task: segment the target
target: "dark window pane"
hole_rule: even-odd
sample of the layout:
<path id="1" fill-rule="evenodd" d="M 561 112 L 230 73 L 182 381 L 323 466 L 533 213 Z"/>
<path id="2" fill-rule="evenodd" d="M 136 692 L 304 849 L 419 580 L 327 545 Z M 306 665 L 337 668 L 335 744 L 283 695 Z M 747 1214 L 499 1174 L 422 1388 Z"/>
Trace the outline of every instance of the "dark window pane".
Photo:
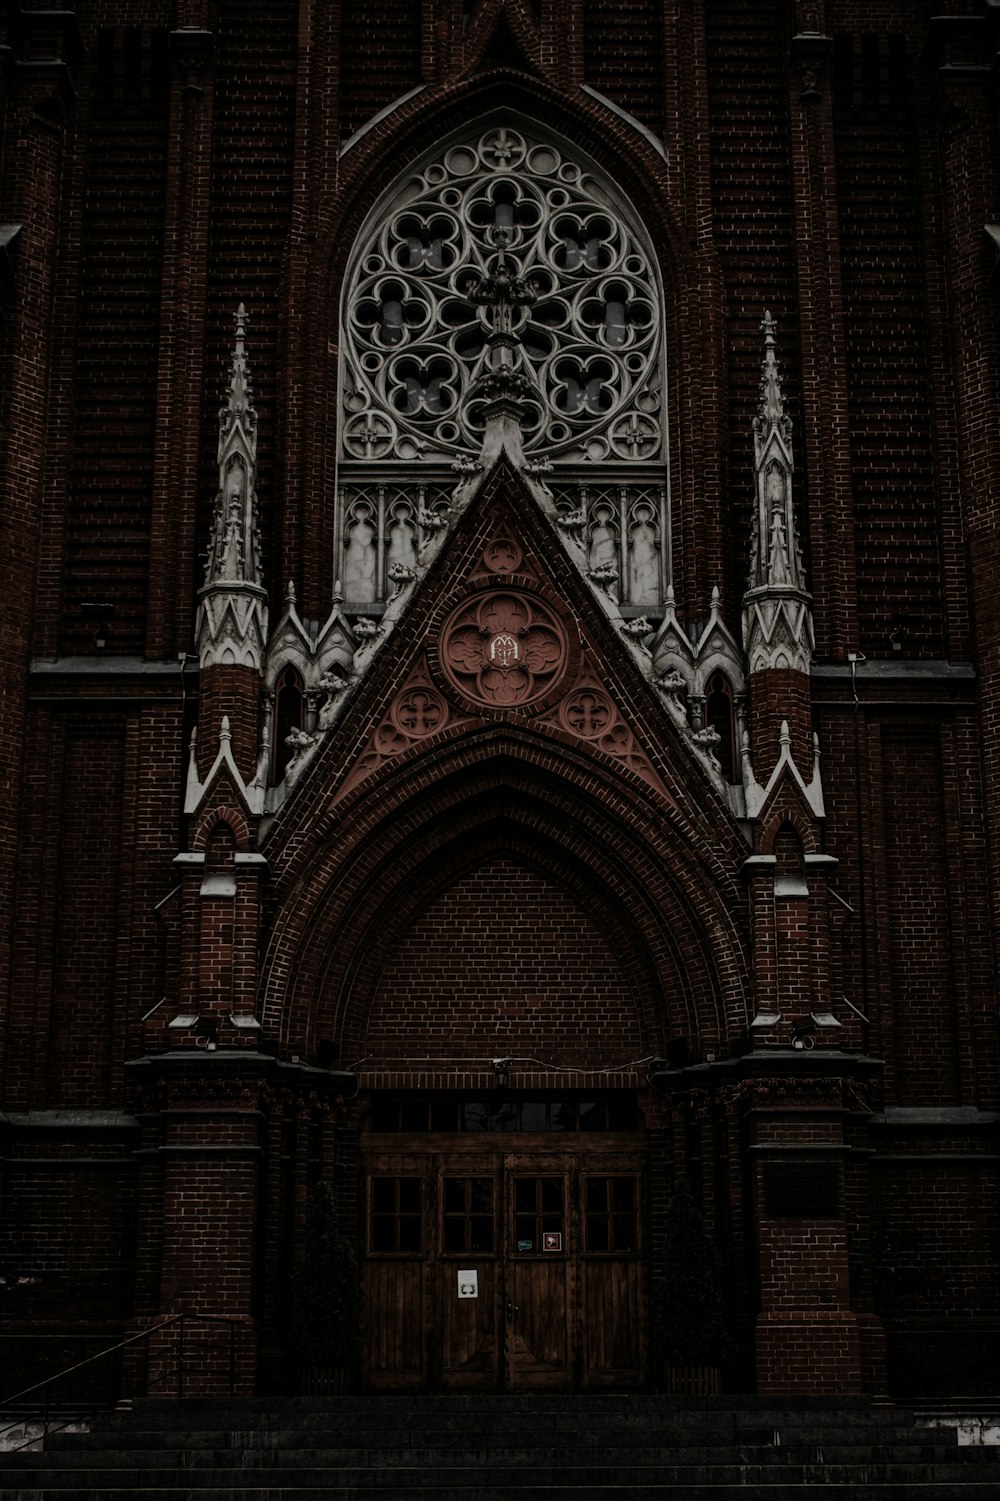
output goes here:
<path id="1" fill-rule="evenodd" d="M 587 1219 L 587 1250 L 591 1252 L 604 1252 L 609 1251 L 607 1219 L 603 1216 L 592 1216 Z"/>
<path id="2" fill-rule="evenodd" d="M 472 1179 L 470 1185 L 470 1207 L 472 1212 L 482 1214 L 492 1214 L 492 1182 L 488 1179 Z"/>
<path id="3" fill-rule="evenodd" d="M 552 1105 L 550 1113 L 550 1129 L 554 1131 L 574 1131 L 576 1127 L 576 1105 L 572 1102 L 562 1102 Z"/>
<path id="4" fill-rule="evenodd" d="M 533 1215 L 519 1215 L 516 1219 L 515 1231 L 516 1241 L 519 1249 L 530 1250 L 536 1249 L 535 1244 L 535 1219 Z"/>
<path id="5" fill-rule="evenodd" d="M 465 1180 L 449 1178 L 444 1180 L 444 1213 L 449 1214 L 464 1214 L 466 1205 L 465 1198 Z"/>
<path id="6" fill-rule="evenodd" d="M 483 1131 L 487 1129 L 488 1119 L 488 1106 L 482 1102 L 466 1102 L 463 1107 L 463 1122 L 465 1131 Z"/>
<path id="7" fill-rule="evenodd" d="M 608 1180 L 603 1178 L 589 1178 L 587 1182 L 586 1205 L 588 1213 L 604 1212 L 607 1208 L 607 1194 Z"/>
<path id="8" fill-rule="evenodd" d="M 635 1202 L 634 1189 L 634 1180 L 630 1178 L 617 1178 L 613 1180 L 613 1200 L 614 1208 L 619 1211 L 633 1211 Z"/>
<path id="9" fill-rule="evenodd" d="M 635 1250 L 635 1223 L 633 1214 L 617 1213 L 613 1217 L 614 1248 L 617 1252 Z"/>
<path id="10" fill-rule="evenodd" d="M 394 1212 L 396 1206 L 395 1201 L 395 1180 L 388 1178 L 377 1178 L 372 1181 L 372 1207 L 374 1212 Z"/>
<path id="11" fill-rule="evenodd" d="M 373 1251 L 391 1252 L 395 1249 L 394 1240 L 394 1231 L 395 1219 L 390 1216 L 375 1215 L 372 1219 L 371 1230 L 371 1247 Z"/>
<path id="12" fill-rule="evenodd" d="M 541 1229 L 543 1233 L 550 1232 L 562 1233 L 563 1229 L 563 1222 L 562 1215 L 553 1213 L 541 1216 Z"/>
<path id="13" fill-rule="evenodd" d="M 536 1131 L 540 1132 L 546 1130 L 546 1104 L 542 1102 L 523 1102 L 521 1109 L 521 1129 L 525 1131 Z"/>
<path id="14" fill-rule="evenodd" d="M 401 1213 L 419 1213 L 421 1208 L 421 1181 L 416 1178 L 399 1178 L 399 1209 Z"/>
<path id="15" fill-rule="evenodd" d="M 518 1213 L 534 1213 L 536 1201 L 536 1179 L 517 1179 L 515 1183 L 515 1208 Z"/>
<path id="16" fill-rule="evenodd" d="M 431 1111 L 431 1127 L 433 1131 L 451 1132 L 457 1129 L 458 1107 L 456 1101 L 437 1101 L 432 1104 Z"/>
<path id="17" fill-rule="evenodd" d="M 477 1252 L 490 1252 L 493 1248 L 493 1223 L 491 1218 L 483 1216 L 473 1216 L 469 1222 L 470 1227 L 469 1250 Z"/>
<path id="18" fill-rule="evenodd" d="M 420 1250 L 421 1230 L 421 1223 L 418 1217 L 406 1217 L 399 1218 L 398 1249 L 402 1252 L 415 1252 Z"/>
<path id="19" fill-rule="evenodd" d="M 446 1218 L 444 1222 L 444 1248 L 445 1252 L 460 1253 L 465 1252 L 465 1218 Z"/>
<path id="20" fill-rule="evenodd" d="M 563 1184 L 561 1179 L 546 1178 L 541 1180 L 542 1200 L 542 1208 L 544 1212 L 561 1212 L 563 1205 Z"/>
<path id="21" fill-rule="evenodd" d="M 635 1129 L 635 1109 L 630 1101 L 612 1100 L 607 1104 L 608 1129 L 614 1131 L 630 1131 Z"/>
<path id="22" fill-rule="evenodd" d="M 403 1101 L 400 1108 L 401 1122 L 401 1129 L 405 1132 L 422 1132 L 427 1130 L 427 1106 L 426 1101 Z"/>
<path id="23" fill-rule="evenodd" d="M 372 1105 L 371 1116 L 371 1129 L 375 1132 L 392 1132 L 396 1130 L 398 1125 L 398 1106 L 396 1101 L 375 1100 Z"/>
<path id="24" fill-rule="evenodd" d="M 516 1105 L 509 1100 L 493 1106 L 491 1117 L 491 1129 L 496 1132 L 510 1132 L 517 1130 L 517 1112 Z"/>
<path id="25" fill-rule="evenodd" d="M 587 1101 L 579 1103 L 579 1130 L 584 1131 L 604 1130 L 605 1110 L 602 1102 Z"/>

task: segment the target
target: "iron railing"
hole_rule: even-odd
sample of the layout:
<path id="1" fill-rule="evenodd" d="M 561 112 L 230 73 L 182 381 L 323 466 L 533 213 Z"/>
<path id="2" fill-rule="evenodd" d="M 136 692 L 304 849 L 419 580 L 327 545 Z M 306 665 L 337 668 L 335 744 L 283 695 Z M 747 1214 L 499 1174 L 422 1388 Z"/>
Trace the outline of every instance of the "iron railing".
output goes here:
<path id="1" fill-rule="evenodd" d="M 221 1315 L 184 1312 L 168 1317 L 82 1361 L 78 1361 L 0 1401 L 0 1446 L 16 1451 L 109 1407 L 107 1399 L 86 1401 L 66 1395 L 65 1388 L 84 1372 L 86 1380 L 109 1373 L 119 1403 L 137 1396 L 183 1399 L 191 1363 L 205 1350 L 213 1353 L 213 1374 L 231 1399 L 236 1394 L 236 1334 L 246 1321 Z M 4 1445 L 5 1437 L 26 1424 L 37 1430 L 19 1444 Z M 204 1338 L 201 1326 L 218 1326 L 227 1333 L 223 1340 Z M 24 1337 L 0 1335 L 0 1339 Z"/>

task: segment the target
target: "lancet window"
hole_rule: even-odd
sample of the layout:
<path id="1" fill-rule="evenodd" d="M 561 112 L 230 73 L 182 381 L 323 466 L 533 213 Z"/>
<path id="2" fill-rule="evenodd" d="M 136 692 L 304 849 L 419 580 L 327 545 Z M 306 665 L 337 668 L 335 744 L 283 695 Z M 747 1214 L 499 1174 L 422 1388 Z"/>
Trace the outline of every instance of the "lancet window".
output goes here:
<path id="1" fill-rule="evenodd" d="M 579 151 L 520 121 L 495 123 L 441 146 L 397 181 L 375 209 L 360 234 L 345 282 L 339 424 L 338 565 L 347 607 L 362 608 L 386 598 L 388 570 L 395 561 L 408 566 L 455 483 L 453 467 L 478 455 L 485 427 L 484 400 L 476 385 L 486 368 L 487 314 L 470 293 L 500 245 L 536 296 L 512 312 L 528 378 L 521 426 L 526 457 L 551 462 L 557 503 L 564 515 L 579 513 L 593 566 L 615 563 L 621 603 L 652 611 L 662 603 L 668 579 L 663 314 L 658 269 L 643 228 L 615 186 Z"/>

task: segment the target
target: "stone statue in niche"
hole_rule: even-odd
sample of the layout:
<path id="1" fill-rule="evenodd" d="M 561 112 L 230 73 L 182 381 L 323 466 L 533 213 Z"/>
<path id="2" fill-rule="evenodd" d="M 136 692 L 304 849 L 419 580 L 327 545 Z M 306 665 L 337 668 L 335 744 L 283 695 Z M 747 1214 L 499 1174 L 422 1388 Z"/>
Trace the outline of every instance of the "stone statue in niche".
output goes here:
<path id="1" fill-rule="evenodd" d="M 378 595 L 377 580 L 376 532 L 371 511 L 367 504 L 356 508 L 349 524 L 345 548 L 344 582 L 346 598 L 360 601 L 374 599 Z"/>
<path id="2" fill-rule="evenodd" d="M 629 535 L 628 556 L 628 587 L 627 596 L 632 604 L 645 606 L 656 605 L 659 599 L 659 563 L 654 512 L 649 504 L 641 502 L 635 506 Z"/>
<path id="3" fill-rule="evenodd" d="M 396 509 L 388 529 L 387 542 L 387 564 L 390 578 L 394 567 L 411 568 L 416 560 L 416 547 L 413 526 L 400 509 Z"/>
<path id="4" fill-rule="evenodd" d="M 602 506 L 593 508 L 590 538 L 589 565 L 592 572 L 596 572 L 612 564 L 617 577 L 618 566 L 618 548 L 615 530 L 611 522 L 612 513 L 609 507 Z"/>

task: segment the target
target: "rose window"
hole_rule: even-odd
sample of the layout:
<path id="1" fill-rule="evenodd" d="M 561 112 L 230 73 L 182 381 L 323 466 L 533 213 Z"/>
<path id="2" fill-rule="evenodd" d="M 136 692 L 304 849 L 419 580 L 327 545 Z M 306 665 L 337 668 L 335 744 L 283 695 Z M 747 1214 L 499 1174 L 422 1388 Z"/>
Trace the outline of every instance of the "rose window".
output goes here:
<path id="1" fill-rule="evenodd" d="M 498 709 L 530 704 L 547 694 L 564 670 L 567 659 L 567 643 L 564 629 L 553 613 L 539 601 L 522 593 L 506 592 L 471 598 L 457 607 L 443 628 L 440 651 L 441 666 L 453 685 L 469 698 Z"/>
<path id="2" fill-rule="evenodd" d="M 652 257 L 639 231 L 630 227 L 613 188 L 584 163 L 512 126 L 496 125 L 472 141 L 454 145 L 397 184 L 360 242 L 345 292 L 342 442 L 346 461 L 447 459 L 479 450 L 485 426 L 482 396 L 473 390 L 485 367 L 488 312 L 468 295 L 502 240 L 521 277 L 534 284 L 535 303 L 514 311 L 514 325 L 535 383 L 522 422 L 525 449 L 550 457 L 605 462 L 662 458 L 659 301 Z"/>

